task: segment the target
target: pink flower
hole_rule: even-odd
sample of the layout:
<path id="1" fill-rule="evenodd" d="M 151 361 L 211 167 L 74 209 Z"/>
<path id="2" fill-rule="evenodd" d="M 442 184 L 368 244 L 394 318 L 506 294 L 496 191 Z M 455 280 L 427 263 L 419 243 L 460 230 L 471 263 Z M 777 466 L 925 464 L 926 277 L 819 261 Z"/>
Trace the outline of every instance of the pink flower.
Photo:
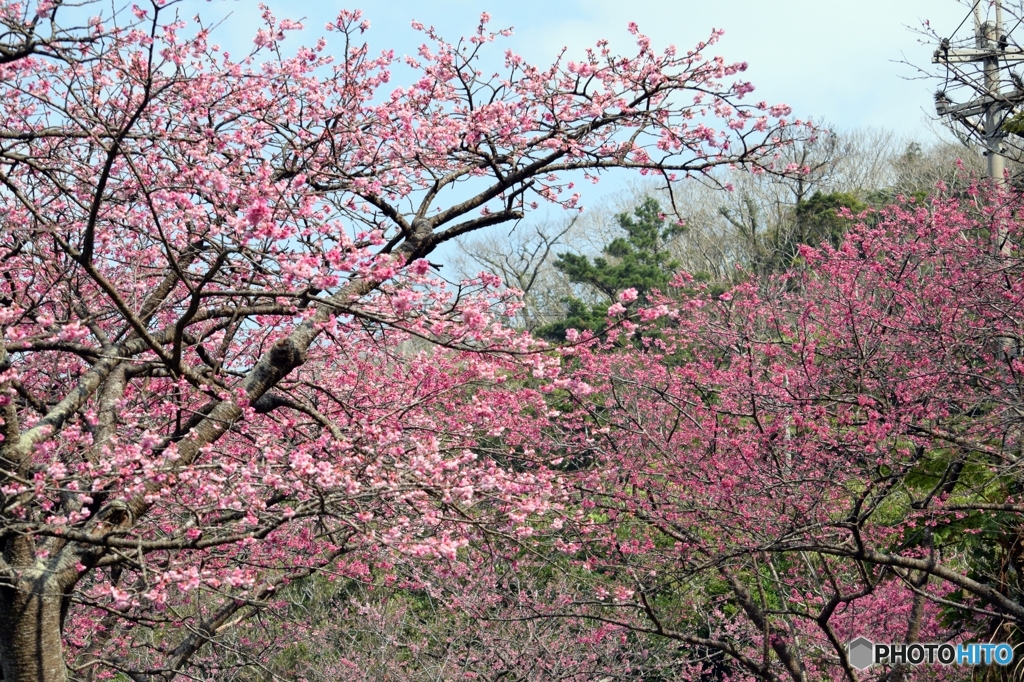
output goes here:
<path id="1" fill-rule="evenodd" d="M 250 207 L 246 212 L 245 217 L 250 226 L 255 226 L 270 215 L 270 211 L 265 200 L 261 200 Z"/>
<path id="2" fill-rule="evenodd" d="M 259 29 L 253 40 L 254 44 L 258 47 L 264 47 L 272 43 L 273 39 L 270 33 L 263 29 Z"/>
<path id="3" fill-rule="evenodd" d="M 610 317 L 616 317 L 621 315 L 626 312 L 626 308 L 620 303 L 615 303 L 608 309 L 607 314 Z"/>

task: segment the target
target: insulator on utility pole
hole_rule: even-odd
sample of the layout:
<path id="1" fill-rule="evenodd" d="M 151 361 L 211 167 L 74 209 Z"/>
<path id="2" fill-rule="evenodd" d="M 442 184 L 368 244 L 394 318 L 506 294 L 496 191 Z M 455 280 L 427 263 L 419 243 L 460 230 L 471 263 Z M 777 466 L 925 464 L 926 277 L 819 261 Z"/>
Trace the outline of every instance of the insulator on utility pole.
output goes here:
<path id="1" fill-rule="evenodd" d="M 1002 124 L 1014 107 L 1018 97 L 1007 98 L 1002 95 L 999 70 L 1001 61 L 1011 62 L 1024 61 L 1024 51 L 1018 47 L 1010 48 L 1009 39 L 1003 28 L 1001 0 L 995 0 L 995 21 L 983 20 L 980 2 L 974 2 L 975 48 L 952 48 L 950 38 L 942 39 L 933 56 L 933 63 L 949 64 L 981 63 L 984 75 L 981 96 L 967 103 L 956 105 L 950 101 L 945 91 L 937 92 L 935 96 L 936 111 L 939 116 L 950 117 L 981 137 L 988 163 L 988 177 L 996 185 L 1005 183 L 1005 159 L 1002 146 L 1005 135 Z M 1009 76 L 1016 89 L 1024 94 L 1024 82 L 1014 73 Z"/>
<path id="2" fill-rule="evenodd" d="M 975 32 L 975 48 L 952 48 L 950 39 L 943 39 L 933 56 L 933 62 L 947 65 L 973 63 L 980 63 L 983 71 L 983 82 L 978 97 L 963 104 L 953 104 L 943 89 L 934 95 L 937 115 L 957 121 L 982 139 L 987 161 L 989 180 L 996 189 L 1005 185 L 1005 157 L 1003 153 L 1004 125 L 1018 103 L 1024 102 L 1024 79 L 1011 71 L 1009 77 L 1015 90 L 1004 95 L 1001 90 L 1000 63 L 1024 61 L 1024 50 L 1016 46 L 1011 49 L 1009 36 L 1004 32 L 1001 0 L 994 0 L 995 15 L 993 21 L 983 20 L 980 0 L 973 4 Z M 992 235 L 994 249 L 997 254 L 1007 255 L 1009 246 L 1004 229 L 996 227 Z"/>

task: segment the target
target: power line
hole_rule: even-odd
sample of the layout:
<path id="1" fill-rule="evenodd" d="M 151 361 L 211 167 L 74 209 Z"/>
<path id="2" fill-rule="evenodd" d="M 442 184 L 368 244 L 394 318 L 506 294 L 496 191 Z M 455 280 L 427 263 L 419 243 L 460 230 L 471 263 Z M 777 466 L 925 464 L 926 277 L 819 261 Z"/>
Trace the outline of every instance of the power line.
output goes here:
<path id="1" fill-rule="evenodd" d="M 959 31 L 966 22 L 973 14 L 980 0 L 976 0 L 975 4 L 969 10 L 958 26 L 954 30 L 944 41 L 944 48 L 948 50 L 953 38 Z M 943 91 L 947 88 L 949 83 L 951 67 L 947 61 L 946 64 L 946 73 L 945 82 L 943 86 Z"/>
<path id="2" fill-rule="evenodd" d="M 1008 45 L 1007 34 L 1003 32 L 1001 0 L 995 0 L 995 21 L 982 21 L 978 11 L 979 1 L 975 2 L 971 11 L 975 16 L 975 48 L 952 48 L 949 39 L 944 39 L 934 54 L 932 62 L 945 64 L 947 72 L 947 85 L 951 64 L 981 64 L 981 72 L 974 71 L 971 75 L 961 70 L 958 81 L 982 96 L 956 106 L 949 100 L 945 90 L 936 93 L 936 110 L 939 115 L 951 118 L 968 128 L 971 134 L 981 137 L 985 147 L 990 182 L 997 186 L 1005 183 L 1005 158 L 1003 154 L 1004 125 L 1021 99 L 1020 87 L 1014 82 L 1016 90 L 1010 98 L 1001 93 L 1001 63 L 1024 61 L 1024 49 L 1007 50 Z M 1003 234 L 996 232 L 993 241 L 997 254 L 1005 254 L 1008 246 Z M 970 82 L 977 74 L 983 78 L 980 84 Z M 1018 19 L 1015 29 L 1021 24 L 1023 17 Z"/>
<path id="3" fill-rule="evenodd" d="M 951 40 L 962 27 L 966 21 L 974 12 L 980 0 L 976 0 L 975 4 L 972 7 L 964 18 L 957 27 L 950 35 L 950 37 L 946 40 Z"/>

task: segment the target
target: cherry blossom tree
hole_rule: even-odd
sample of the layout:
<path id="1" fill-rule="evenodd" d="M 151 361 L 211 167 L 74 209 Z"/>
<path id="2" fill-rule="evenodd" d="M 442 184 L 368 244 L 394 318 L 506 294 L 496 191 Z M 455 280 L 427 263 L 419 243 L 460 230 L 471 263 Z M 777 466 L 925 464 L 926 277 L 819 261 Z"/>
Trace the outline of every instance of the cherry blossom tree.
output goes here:
<path id="1" fill-rule="evenodd" d="M 106 679 L 118 672 L 134 680 L 171 680 L 184 673 L 217 678 L 216 660 L 201 657 L 286 585 L 316 573 L 356 575 L 402 561 L 445 562 L 486 532 L 526 537 L 534 520 L 562 504 L 556 475 L 531 453 L 548 409 L 537 387 L 559 375 L 559 359 L 503 322 L 518 306 L 493 276 L 444 283 L 428 258 L 441 244 L 475 230 L 520 219 L 541 201 L 578 210 L 570 171 L 594 179 L 609 168 L 629 168 L 671 179 L 743 164 L 773 173 L 775 153 L 792 128 L 813 135 L 782 106 L 750 101 L 743 65 L 707 55 L 719 32 L 689 51 L 656 50 L 633 24 L 636 52 L 619 57 L 603 39 L 576 61 L 560 55 L 551 66 L 535 67 L 510 51 L 485 72 L 489 45 L 509 32 L 488 30 L 486 13 L 471 37 L 452 44 L 419 23 L 425 43 L 413 58 L 373 51 L 360 38 L 370 24 L 346 10 L 327 28 L 332 37 L 287 53 L 285 36 L 302 27 L 265 11 L 251 54 L 232 57 L 213 43 L 216 34 L 199 20 L 183 21 L 164 0 L 111 12 L 102 5 L 0 0 L 0 409 L 0 657 L 5 682 Z M 478 447 L 503 433 L 514 447 L 500 458 Z M 413 75 L 403 87 L 389 86 L 395 67 Z"/>
<path id="2" fill-rule="evenodd" d="M 854 669 L 847 658 L 846 643 L 860 635 L 877 642 L 991 641 L 1021 644 L 1024 609 L 1021 539 L 1022 358 L 1020 354 L 1024 285 L 1020 245 L 1024 233 L 1019 196 L 984 197 L 974 188 L 965 199 L 903 200 L 856 225 L 839 247 L 802 248 L 803 267 L 778 278 L 748 281 L 718 295 L 681 273 L 674 294 L 637 309 L 635 292 L 624 292 L 617 309 L 618 333 L 654 325 L 624 352 L 602 340 L 569 334 L 574 343 L 561 349 L 568 370 L 548 385 L 563 445 L 550 453 L 576 488 L 576 499 L 556 514 L 561 531 L 545 535 L 575 576 L 552 597 L 532 597 L 515 605 L 519 618 L 550 618 L 674 640 L 694 664 L 690 679 L 774 680 L 963 679 L 972 672 L 939 666 Z M 509 549 L 504 564 L 530 561 L 529 553 Z M 1003 235 L 1007 243 L 992 248 L 990 234 Z M 477 617 L 496 617 L 481 607 Z"/>
<path id="3" fill-rule="evenodd" d="M 668 295 L 621 292 L 604 337 L 569 331 L 561 373 L 537 385 L 548 411 L 522 417 L 517 429 L 478 441 L 477 451 L 497 458 L 518 454 L 547 462 L 565 493 L 525 530 L 482 534 L 444 565 L 406 564 L 390 609 L 371 599 L 360 601 L 365 629 L 324 627 L 342 657 L 368 662 L 367 640 L 397 642 L 415 653 L 394 662 L 393 675 L 414 679 L 483 674 L 567 679 L 796 680 L 1015 680 L 1021 669 L 896 665 L 857 670 L 847 658 L 846 643 L 861 635 L 877 642 L 1007 642 L 1019 650 L 1022 640 L 1024 553 L 1021 549 L 1021 318 L 1024 277 L 1020 197 L 983 194 L 974 187 L 962 197 L 938 196 L 927 202 L 908 199 L 859 217 L 840 247 L 801 248 L 802 266 L 781 277 L 748 280 L 724 293 L 680 273 Z M 404 624 L 425 603 L 437 614 L 416 630 Z M 1007 241 L 992 248 L 993 232 Z"/>

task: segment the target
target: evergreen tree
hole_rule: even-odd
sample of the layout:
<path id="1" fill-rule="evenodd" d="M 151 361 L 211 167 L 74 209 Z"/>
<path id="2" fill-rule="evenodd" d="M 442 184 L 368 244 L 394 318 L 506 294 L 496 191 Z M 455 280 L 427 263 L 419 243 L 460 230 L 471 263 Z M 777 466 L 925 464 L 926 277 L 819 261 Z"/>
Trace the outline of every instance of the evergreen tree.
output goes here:
<path id="1" fill-rule="evenodd" d="M 588 256 L 569 253 L 559 254 L 554 266 L 567 275 L 571 283 L 583 286 L 597 294 L 599 301 L 590 303 L 580 298 L 570 296 L 563 299 L 566 309 L 564 318 L 544 326 L 539 331 L 540 335 L 551 340 L 564 340 L 567 329 L 599 331 L 604 326 L 608 308 L 615 302 L 622 291 L 633 287 L 638 293 L 638 303 L 642 304 L 651 290 L 665 290 L 673 273 L 680 267 L 667 248 L 668 242 L 682 230 L 680 226 L 667 224 L 660 205 L 655 199 L 648 197 L 632 213 L 620 213 L 615 219 L 625 235 L 614 239 L 602 249 L 602 255 L 592 259 Z"/>
<path id="2" fill-rule="evenodd" d="M 854 215 L 866 210 L 867 205 L 853 194 L 845 192 L 835 192 L 826 194 L 816 191 L 808 200 L 798 203 L 795 210 L 795 243 L 804 244 L 814 247 L 827 242 L 834 247 L 838 247 L 851 223 L 850 219 L 841 214 L 844 209 L 849 209 Z"/>

